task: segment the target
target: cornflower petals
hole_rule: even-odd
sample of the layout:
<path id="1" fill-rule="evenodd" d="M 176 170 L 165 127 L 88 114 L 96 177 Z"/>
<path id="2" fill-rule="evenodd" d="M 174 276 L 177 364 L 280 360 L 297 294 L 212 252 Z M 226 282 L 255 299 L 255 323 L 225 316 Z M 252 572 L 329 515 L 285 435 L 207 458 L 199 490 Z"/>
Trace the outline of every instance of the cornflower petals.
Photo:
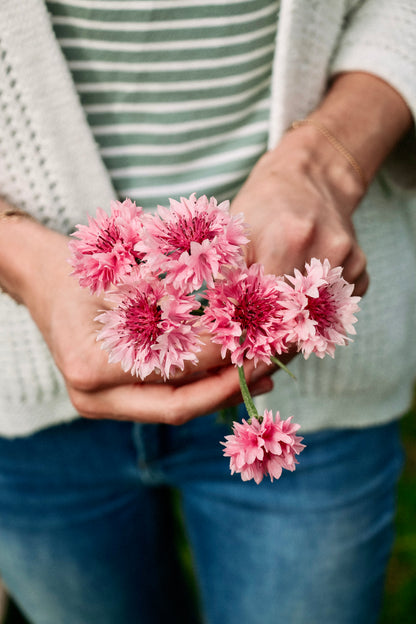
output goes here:
<path id="1" fill-rule="evenodd" d="M 134 249 L 141 237 L 142 227 L 142 208 L 127 198 L 124 202 L 115 201 L 111 203 L 111 215 L 98 207 L 96 214 L 96 218 L 88 217 L 88 225 L 77 225 L 77 231 L 72 234 L 77 240 L 72 240 L 69 244 L 71 253 L 70 262 L 74 269 L 72 274 L 78 277 L 81 286 L 89 289 L 91 293 L 103 291 L 118 283 L 136 270 L 144 255 Z"/>
<path id="2" fill-rule="evenodd" d="M 267 474 L 271 480 L 280 478 L 283 470 L 295 471 L 298 455 L 305 447 L 297 434 L 299 426 L 268 410 L 258 416 L 245 379 L 242 366 L 245 358 L 270 364 L 271 359 L 295 346 L 307 359 L 312 352 L 321 358 L 326 354 L 333 356 L 336 346 L 347 344 L 354 330 L 360 297 L 352 297 L 353 287 L 342 276 L 342 267 L 331 268 L 329 262 L 313 258 L 302 273 L 298 270 L 284 278 L 265 274 L 262 265 L 246 266 L 242 248 L 248 241 L 242 215 L 230 216 L 228 202 L 217 203 L 215 198 L 192 196 L 171 201 L 169 209 L 160 205 L 155 215 L 146 214 L 131 201 L 112 202 L 110 216 L 99 208 L 95 218 L 89 218 L 88 225 L 78 225 L 70 245 L 73 274 L 93 293 L 104 291 L 112 307 L 95 317 L 103 325 L 96 338 L 109 353 L 109 361 L 121 363 L 123 370 L 144 379 L 153 372 L 161 374 L 165 380 L 184 367 L 186 362 L 198 363 L 197 354 L 202 348 L 201 331 L 209 330 L 213 342 L 220 345 L 222 358 L 230 351 L 232 363 L 239 366 L 240 386 L 251 419 L 233 423 L 233 431 L 222 443 L 224 456 L 229 457 L 231 474 L 239 473 L 243 481 L 252 480 L 259 484 Z M 196 293 L 203 285 L 203 303 L 197 300 Z"/>
<path id="3" fill-rule="evenodd" d="M 179 369 L 183 370 L 185 361 L 197 362 L 196 354 L 200 349 L 199 333 L 195 323 L 196 318 L 190 313 L 201 305 L 193 297 L 180 294 L 166 288 L 156 277 L 153 281 L 141 279 L 131 279 L 120 285 L 107 296 L 115 307 L 100 314 L 96 319 L 104 325 L 96 338 L 103 341 L 103 348 L 109 351 L 109 362 L 120 362 L 124 371 L 129 371 L 143 379 L 154 371 L 161 373 L 165 379 Z"/>
<path id="4" fill-rule="evenodd" d="M 145 228 L 142 239 L 134 248 L 140 253 L 145 254 L 147 263 L 152 271 L 165 274 L 166 283 L 172 284 L 175 288 L 190 292 L 201 287 L 204 282 L 211 286 L 220 272 L 222 266 L 241 264 L 243 256 L 241 246 L 248 242 L 242 216 L 230 216 L 229 211 L 229 201 L 218 204 L 214 197 L 208 199 L 205 195 L 198 198 L 193 194 L 187 199 L 182 197 L 180 201 L 170 199 L 170 210 L 160 205 L 156 215 L 145 217 Z"/>
<path id="5" fill-rule="evenodd" d="M 354 315 L 359 309 L 358 304 L 360 297 L 352 296 L 353 288 L 342 276 L 342 267 L 331 268 L 328 260 L 321 261 L 313 257 L 311 263 L 305 265 L 305 275 L 295 270 L 295 277 L 285 276 L 291 285 L 286 284 L 281 286 L 286 298 L 281 304 L 286 310 L 283 315 L 285 320 L 292 328 L 288 335 L 288 340 L 295 342 L 306 359 L 314 352 L 321 359 L 327 354 L 333 357 L 337 345 L 345 345 L 351 340 L 346 334 L 356 334 L 353 324 L 358 320 Z"/>
<path id="6" fill-rule="evenodd" d="M 208 305 L 201 322 L 213 335 L 212 341 L 221 345 L 224 358 L 228 349 L 231 353 L 231 361 L 241 367 L 244 358 L 253 359 L 256 365 L 259 360 L 270 363 L 270 356 L 287 351 L 286 338 L 289 328 L 283 320 L 282 295 L 278 279 L 271 275 L 264 275 L 262 265 L 254 264 L 250 267 L 225 270 L 223 279 L 216 282 L 212 288 L 207 289 L 205 295 Z"/>
<path id="7" fill-rule="evenodd" d="M 231 474 L 239 473 L 243 481 L 254 479 L 257 484 L 261 482 L 265 475 L 269 475 L 271 480 L 279 478 L 283 469 L 293 471 L 297 463 L 296 456 L 306 447 L 302 443 L 302 437 L 295 435 L 299 428 L 297 424 L 291 423 L 291 417 L 281 421 L 279 411 L 274 419 L 271 411 L 266 410 L 260 419 L 254 418 L 248 423 L 245 419 L 241 423 L 233 422 L 233 434 L 226 436 L 226 442 L 220 442 L 224 447 L 224 456 L 229 457 Z"/>

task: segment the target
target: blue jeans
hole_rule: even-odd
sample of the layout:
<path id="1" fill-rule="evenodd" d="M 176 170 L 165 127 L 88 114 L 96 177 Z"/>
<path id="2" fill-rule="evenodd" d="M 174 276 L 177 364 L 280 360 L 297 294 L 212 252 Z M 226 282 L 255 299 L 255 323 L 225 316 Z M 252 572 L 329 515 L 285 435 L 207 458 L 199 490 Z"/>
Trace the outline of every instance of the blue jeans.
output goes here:
<path id="1" fill-rule="evenodd" d="M 243 483 L 237 475 L 232 478 L 218 442 L 228 431 L 210 415 L 178 427 L 81 420 L 49 429 L 25 439 L 0 440 L 0 574 L 23 611 L 35 624 L 151 624 L 204 622 L 218 624 L 370 624 L 377 621 L 385 569 L 391 548 L 396 484 L 402 461 L 397 423 L 369 429 L 320 432 L 306 436 L 306 448 L 294 473 L 285 473 L 278 482 Z M 172 509 L 172 487 L 179 492 L 199 590 L 201 620 L 183 578 L 175 544 L 176 526 Z"/>

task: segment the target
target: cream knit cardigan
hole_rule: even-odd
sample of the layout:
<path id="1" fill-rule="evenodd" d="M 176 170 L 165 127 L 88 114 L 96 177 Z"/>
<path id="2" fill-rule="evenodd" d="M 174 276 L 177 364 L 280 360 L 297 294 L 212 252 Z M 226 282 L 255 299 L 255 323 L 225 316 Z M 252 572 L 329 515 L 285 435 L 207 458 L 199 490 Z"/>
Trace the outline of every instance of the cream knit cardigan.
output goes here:
<path id="1" fill-rule="evenodd" d="M 258 400 L 259 406 L 279 409 L 284 417 L 294 414 L 306 431 L 327 427 L 362 426 L 390 421 L 408 407 L 416 363 L 415 238 L 411 230 L 413 193 L 403 187 L 415 185 L 416 173 L 414 147 L 411 139 L 398 169 L 399 152 L 391 159 L 392 177 L 384 173 L 383 184 L 376 180 L 357 213 L 356 224 L 360 240 L 367 254 L 372 284 L 362 304 L 355 343 L 337 352 L 335 359 L 295 361 L 292 367 L 298 378 L 297 384 L 280 373 L 276 377 L 276 390 Z M 68 233 L 99 205 L 107 207 L 115 193 L 83 113 L 69 72 L 53 32 L 43 0 L 0 0 L 0 194 L 56 230 Z M 416 115 L 416 10 L 413 0 L 282 0 L 273 73 L 270 133 L 270 146 L 274 145 L 293 119 L 302 118 L 319 103 L 330 75 L 343 70 L 364 70 L 378 75 L 398 89 Z M 25 435 L 53 424 L 69 421 L 78 417 L 66 395 L 64 382 L 27 310 L 2 293 L 0 297 L 0 436 Z M 394 170 L 400 169 L 400 183 Z"/>

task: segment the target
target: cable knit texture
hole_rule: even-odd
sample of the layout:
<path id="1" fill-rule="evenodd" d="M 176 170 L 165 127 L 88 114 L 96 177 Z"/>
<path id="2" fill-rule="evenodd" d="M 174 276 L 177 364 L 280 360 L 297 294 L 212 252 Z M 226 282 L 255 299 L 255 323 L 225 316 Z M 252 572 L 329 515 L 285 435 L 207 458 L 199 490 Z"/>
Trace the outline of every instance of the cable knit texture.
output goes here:
<path id="1" fill-rule="evenodd" d="M 416 260 L 414 227 L 416 210 L 414 192 L 403 188 L 416 186 L 413 137 L 409 135 L 405 149 L 398 150 L 388 167 L 373 184 L 355 218 L 360 241 L 368 257 L 372 285 L 362 304 L 355 342 L 347 348 L 339 349 L 334 360 L 313 358 L 292 363 L 299 382 L 295 383 L 278 373 L 274 392 L 258 399 L 259 408 L 279 409 L 284 419 L 293 413 L 306 431 L 327 427 L 362 426 L 385 422 L 397 417 L 409 405 L 416 362 L 416 283 Z M 53 229 L 68 233 L 99 205 L 106 207 L 115 194 L 86 120 L 42 0 L 1 0 L 0 15 L 0 194 Z M 380 76 L 401 93 L 416 117 L 416 10 L 413 2 L 401 0 L 333 0 L 282 0 L 273 73 L 270 142 L 272 147 L 294 119 L 306 116 L 321 100 L 329 76 L 342 70 L 364 70 Z M 78 417 L 66 395 L 63 381 L 29 313 L 4 294 L 0 296 L 1 369 L 0 434 L 7 436 L 28 434 L 46 426 Z"/>

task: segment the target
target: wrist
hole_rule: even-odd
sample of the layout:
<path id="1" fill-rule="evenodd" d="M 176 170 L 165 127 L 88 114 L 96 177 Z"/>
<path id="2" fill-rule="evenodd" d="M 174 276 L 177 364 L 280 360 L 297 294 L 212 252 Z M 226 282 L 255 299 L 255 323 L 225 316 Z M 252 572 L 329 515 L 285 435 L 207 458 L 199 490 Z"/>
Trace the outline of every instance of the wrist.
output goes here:
<path id="1" fill-rule="evenodd" d="M 51 262 L 55 263 L 58 259 L 57 253 L 51 245 L 52 241 L 62 236 L 43 226 L 27 214 L 3 204 L 0 208 L 0 284 L 2 289 L 17 302 L 25 305 L 30 308 L 37 296 L 37 292 L 41 287 L 45 293 L 48 289 L 46 278 Z"/>
<path id="2" fill-rule="evenodd" d="M 27 213 L 16 208 L 0 199 L 0 291 L 6 293 L 19 303 L 23 303 L 21 293 L 23 284 L 24 268 L 24 262 L 21 261 L 21 256 L 25 254 L 26 248 L 20 234 L 26 230 L 27 221 L 29 224 L 29 231 L 35 222 L 33 218 Z"/>
<path id="3" fill-rule="evenodd" d="M 345 72 L 335 77 L 325 97 L 317 109 L 309 115 L 310 119 L 324 125 L 340 141 L 345 145 L 360 165 L 367 183 L 371 181 L 384 161 L 405 133 L 411 128 L 412 116 L 406 103 L 398 92 L 383 80 L 374 75 L 363 72 Z"/>
<path id="4" fill-rule="evenodd" d="M 339 200 L 340 204 L 351 214 L 367 191 L 367 185 L 363 177 L 356 167 L 351 166 L 351 160 L 344 154 L 350 154 L 347 147 L 344 152 L 322 132 L 321 127 L 312 123 L 301 123 L 295 128 L 290 129 L 284 136 L 280 145 L 284 144 L 286 154 L 290 162 L 290 166 L 300 174 L 311 181 L 324 198 L 329 195 Z M 357 161 L 358 169 L 360 166 Z"/>
<path id="5" fill-rule="evenodd" d="M 363 169 L 349 149 L 346 146 L 329 128 L 316 118 L 308 117 L 292 122 L 291 129 L 294 130 L 305 126 L 309 126 L 317 130 L 342 157 L 347 161 L 361 183 L 364 193 L 368 186 L 368 181 Z"/>

